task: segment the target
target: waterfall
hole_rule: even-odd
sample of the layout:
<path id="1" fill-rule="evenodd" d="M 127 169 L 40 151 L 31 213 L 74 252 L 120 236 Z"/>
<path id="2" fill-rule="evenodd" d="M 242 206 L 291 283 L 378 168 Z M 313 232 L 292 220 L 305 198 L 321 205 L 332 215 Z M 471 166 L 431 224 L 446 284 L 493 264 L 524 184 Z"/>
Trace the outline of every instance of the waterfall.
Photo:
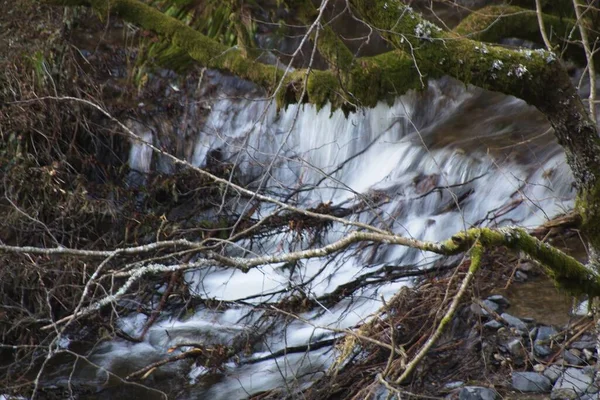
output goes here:
<path id="1" fill-rule="evenodd" d="M 155 119 L 152 127 L 130 124 L 146 140 L 159 145 L 173 135 L 160 135 L 165 128 L 190 145 L 185 154 L 195 166 L 206 167 L 212 152 L 235 165 L 243 183 L 302 208 L 315 207 L 321 204 L 350 207 L 365 204 L 352 218 L 386 228 L 406 237 L 438 241 L 472 225 L 487 226 L 517 225 L 532 227 L 573 206 L 572 177 L 561 148 L 557 145 L 545 119 L 520 100 L 468 87 L 447 78 L 432 82 L 425 90 L 400 96 L 393 104 L 383 104 L 347 116 L 326 106 L 319 110 L 311 105 L 295 105 L 281 111 L 257 89 L 245 82 L 208 71 L 201 86 L 189 80 L 180 100 L 186 103 L 188 120 L 165 125 Z M 91 360 L 111 370 L 119 370 L 124 364 L 141 366 L 165 356 L 168 348 L 181 343 L 217 343 L 236 340 L 250 334 L 262 323 L 265 311 L 248 314 L 252 305 L 265 301 L 274 302 L 296 289 L 313 300 L 382 265 L 424 267 L 439 259 L 429 254 L 397 246 L 354 246 L 334 256 L 305 261 L 292 272 L 283 265 L 267 265 L 245 273 L 217 267 L 187 272 L 185 278 L 193 295 L 235 304 L 220 311 L 201 309 L 183 319 L 168 315 L 153 325 L 142 344 L 115 340 L 98 348 Z M 324 305 L 300 315 L 311 324 L 296 320 L 269 330 L 255 359 L 283 349 L 340 335 L 326 328 L 346 329 L 366 321 L 381 305 L 381 297 L 388 298 L 410 282 L 403 280 L 368 287 L 330 308 Z M 284 379 L 300 374 L 305 377 L 304 384 L 327 368 L 334 356 L 331 346 L 312 351 L 244 365 L 228 364 L 225 379 L 209 387 L 200 386 L 190 389 L 189 398 L 234 399 L 282 385 Z M 314 238 L 288 232 L 238 243 L 237 255 L 264 255 L 305 249 Z M 165 160 L 158 163 L 142 143 L 131 147 L 130 167 L 146 173 L 154 164 L 168 171 Z M 119 327 L 134 337 L 139 334 L 147 317 L 135 313 L 118 321 Z M 319 240 L 322 245 L 344 237 L 351 229 L 334 223 Z M 199 365 L 187 373 L 190 382 L 198 382 L 207 370 Z M 263 205 L 255 211 L 255 218 L 264 217 L 273 209 Z M 180 366 L 170 365 L 164 370 L 181 373 Z M 245 211 L 249 205 L 242 200 L 235 206 Z"/>

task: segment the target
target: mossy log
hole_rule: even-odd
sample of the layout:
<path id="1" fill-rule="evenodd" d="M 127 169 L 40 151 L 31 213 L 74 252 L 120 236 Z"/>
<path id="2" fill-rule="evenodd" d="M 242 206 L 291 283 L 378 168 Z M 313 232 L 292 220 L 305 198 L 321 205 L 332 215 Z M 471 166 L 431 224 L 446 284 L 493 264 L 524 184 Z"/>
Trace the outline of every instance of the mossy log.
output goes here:
<path id="1" fill-rule="evenodd" d="M 101 15 L 115 13 L 127 21 L 153 31 L 167 39 L 174 45 L 188 52 L 190 56 L 204 66 L 226 71 L 259 84 L 276 94 L 280 106 L 293 102 L 308 102 L 320 107 L 329 101 L 334 109 L 340 107 L 353 108 L 374 106 L 380 101 L 391 100 L 409 90 L 424 87 L 427 79 L 448 75 L 463 82 L 523 99 L 544 113 L 553 127 L 559 142 L 564 148 L 578 188 L 577 210 L 582 215 L 583 229 L 589 240 L 593 264 L 598 265 L 597 256 L 600 250 L 600 138 L 565 69 L 552 53 L 545 51 L 518 51 L 492 46 L 445 31 L 424 19 L 409 7 L 398 1 L 380 0 L 350 0 L 355 12 L 384 36 L 398 49 L 376 56 L 355 59 L 344 80 L 333 71 L 311 71 L 301 70 L 287 71 L 246 58 L 239 49 L 224 46 L 180 22 L 137 0 L 45 0 L 46 3 L 68 6 L 83 5 L 92 7 Z"/>

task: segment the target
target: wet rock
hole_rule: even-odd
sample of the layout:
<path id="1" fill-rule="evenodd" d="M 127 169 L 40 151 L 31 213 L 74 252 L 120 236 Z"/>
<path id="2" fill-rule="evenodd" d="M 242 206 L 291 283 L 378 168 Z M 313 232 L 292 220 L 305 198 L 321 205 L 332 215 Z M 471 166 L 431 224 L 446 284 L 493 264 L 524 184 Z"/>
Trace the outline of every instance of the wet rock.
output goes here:
<path id="1" fill-rule="evenodd" d="M 511 315 L 507 313 L 502 313 L 501 316 L 510 326 L 515 328 L 519 330 L 527 332 L 528 330 L 527 325 L 522 321 L 518 318 Z"/>
<path id="2" fill-rule="evenodd" d="M 592 378 L 581 370 L 576 368 L 567 368 L 555 383 L 551 393 L 551 399 L 556 400 L 561 399 L 579 399 L 584 393 L 594 393 L 598 391 L 598 388 L 592 384 Z"/>
<path id="3" fill-rule="evenodd" d="M 484 327 L 491 329 L 498 329 L 502 327 L 503 325 L 499 321 L 495 320 L 491 320 L 484 324 Z"/>
<path id="4" fill-rule="evenodd" d="M 570 348 L 575 349 L 584 350 L 582 349 L 595 350 L 596 346 L 596 342 L 594 341 L 575 341 L 577 342 L 573 342 L 570 346 Z"/>
<path id="5" fill-rule="evenodd" d="M 580 352 L 575 349 L 571 350 L 565 350 L 563 353 L 563 357 L 566 362 L 567 363 L 573 365 L 581 365 L 585 362 L 584 361 L 580 356 Z"/>
<path id="6" fill-rule="evenodd" d="M 562 375 L 564 368 L 557 365 L 551 365 L 550 367 L 546 368 L 546 369 L 543 373 L 543 375 L 550 379 L 551 382 L 553 383 Z"/>
<path id="7" fill-rule="evenodd" d="M 510 303 L 508 299 L 501 295 L 492 295 L 487 298 L 487 300 L 491 301 L 505 308 L 510 306 Z"/>
<path id="8" fill-rule="evenodd" d="M 499 398 L 498 394 L 495 390 L 483 387 L 472 386 L 468 386 L 461 389 L 458 396 L 459 400 L 494 400 Z"/>
<path id="9" fill-rule="evenodd" d="M 533 348 L 534 350 L 535 355 L 539 356 L 540 357 L 546 357 L 553 353 L 552 352 L 551 348 L 547 346 L 535 344 Z"/>
<path id="10" fill-rule="evenodd" d="M 543 375 L 536 372 L 513 372 L 512 377 L 512 385 L 514 389 L 519 391 L 526 392 L 541 393 L 550 391 L 552 387 L 552 383 L 549 378 Z"/>
<path id="11" fill-rule="evenodd" d="M 548 341 L 554 336 L 558 334 L 557 330 L 554 327 L 550 326 L 539 326 L 538 329 L 536 337 L 535 342 L 540 344 Z"/>
<path id="12" fill-rule="evenodd" d="M 528 278 L 527 274 L 526 273 L 521 271 L 522 270 L 517 270 L 514 276 L 516 281 L 523 282 L 527 280 Z"/>

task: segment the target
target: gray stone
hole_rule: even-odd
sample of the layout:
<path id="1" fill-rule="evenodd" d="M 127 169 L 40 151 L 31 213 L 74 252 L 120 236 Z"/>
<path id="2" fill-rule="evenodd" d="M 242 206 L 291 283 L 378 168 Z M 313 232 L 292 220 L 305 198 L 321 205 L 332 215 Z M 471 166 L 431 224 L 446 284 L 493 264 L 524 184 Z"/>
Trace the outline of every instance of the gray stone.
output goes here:
<path id="1" fill-rule="evenodd" d="M 538 329 L 537 335 L 535 341 L 536 343 L 549 341 L 552 337 L 558 334 L 557 330 L 554 327 L 550 326 L 539 326 Z"/>
<path id="2" fill-rule="evenodd" d="M 472 386 L 468 386 L 461 389 L 459 393 L 459 400 L 495 400 L 499 398 L 498 394 L 495 390 L 483 387 Z"/>
<path id="3" fill-rule="evenodd" d="M 496 313 L 500 313 L 500 307 L 497 303 L 487 300 L 485 300 L 481 302 L 483 306 L 483 307 L 478 304 L 474 303 L 471 306 L 471 310 L 474 314 L 479 315 L 483 315 L 487 316 L 491 314 L 486 309 L 486 308 Z"/>
<path id="4" fill-rule="evenodd" d="M 511 315 L 507 313 L 502 313 L 501 316 L 510 326 L 520 330 L 523 331 L 528 331 L 527 325 L 522 321 L 518 318 Z"/>
<path id="5" fill-rule="evenodd" d="M 522 343 L 520 339 L 514 339 L 509 342 L 506 345 L 507 350 L 511 353 L 510 354 L 516 357 L 520 357 L 524 355 L 524 351 Z"/>
<path id="6" fill-rule="evenodd" d="M 481 303 L 485 304 L 483 305 L 492 311 L 493 311 L 497 313 L 500 311 L 500 305 L 499 305 L 496 303 L 489 300 L 485 300 Z M 489 313 L 487 310 L 483 309 L 482 310 L 484 314 L 484 315 L 488 315 Z"/>
<path id="7" fill-rule="evenodd" d="M 575 341 L 577 342 L 573 342 L 570 346 L 570 348 L 582 350 L 584 349 L 595 350 L 596 346 L 596 342 L 594 341 Z"/>
<path id="8" fill-rule="evenodd" d="M 573 365 L 581 365 L 585 362 L 584 361 L 577 353 L 575 353 L 576 349 L 572 350 L 565 350 L 563 353 L 563 357 L 566 362 L 567 363 Z"/>
<path id="9" fill-rule="evenodd" d="M 551 399 L 556 400 L 561 399 L 579 399 L 580 396 L 586 393 L 592 393 L 598 390 L 592 383 L 592 378 L 581 370 L 576 368 L 567 368 L 555 383 L 551 393 Z"/>
<path id="10" fill-rule="evenodd" d="M 519 270 L 517 270 L 514 276 L 517 281 L 525 281 L 529 278 L 528 277 L 526 273 Z"/>
<path id="11" fill-rule="evenodd" d="M 492 321 L 489 321 L 484 324 L 484 327 L 492 329 L 498 329 L 502 327 L 503 326 L 501 322 L 494 320 L 490 320 Z"/>
<path id="12" fill-rule="evenodd" d="M 444 389 L 447 390 L 453 390 L 461 387 L 465 384 L 464 383 L 463 381 L 452 381 L 454 382 L 449 382 L 444 385 Z"/>
<path id="13" fill-rule="evenodd" d="M 510 303 L 508 299 L 501 295 L 492 295 L 487 298 L 487 300 L 494 302 L 504 307 L 509 307 L 510 305 Z"/>
<path id="14" fill-rule="evenodd" d="M 524 392 L 533 392 L 537 393 L 548 392 L 552 387 L 552 383 L 549 378 L 541 374 L 534 372 L 513 372 L 512 377 L 512 385 L 514 389 Z"/>
<path id="15" fill-rule="evenodd" d="M 542 357 L 546 357 L 553 353 L 550 347 L 544 345 L 540 345 L 536 344 L 533 347 L 535 355 Z"/>
<path id="16" fill-rule="evenodd" d="M 562 375 L 564 368 L 557 365 L 552 365 L 546 369 L 543 373 L 544 376 L 548 377 L 551 381 L 553 383 Z"/>

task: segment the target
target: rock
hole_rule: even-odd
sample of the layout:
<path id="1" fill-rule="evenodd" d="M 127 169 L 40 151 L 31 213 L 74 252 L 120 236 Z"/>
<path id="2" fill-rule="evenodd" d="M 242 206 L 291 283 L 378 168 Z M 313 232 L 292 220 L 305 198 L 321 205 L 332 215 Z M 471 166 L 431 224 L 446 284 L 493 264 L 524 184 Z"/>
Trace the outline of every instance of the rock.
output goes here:
<path id="1" fill-rule="evenodd" d="M 551 399 L 556 400 L 561 399 L 579 399 L 582 394 L 588 393 L 592 393 L 599 390 L 592 383 L 592 378 L 581 370 L 576 368 L 567 368 L 555 383 L 551 393 Z"/>
<path id="2" fill-rule="evenodd" d="M 572 312 L 574 314 L 572 315 L 581 316 L 586 316 L 590 313 L 588 300 L 584 300 L 583 302 L 579 303 Z"/>
<path id="3" fill-rule="evenodd" d="M 485 300 L 482 302 L 484 305 L 484 306 L 493 311 L 497 313 L 498 312 L 500 311 L 500 305 L 499 305 L 496 303 L 489 300 Z M 484 309 L 483 308 L 484 315 L 490 314 Z"/>
<path id="4" fill-rule="evenodd" d="M 587 349 L 583 349 L 583 354 L 584 358 L 588 361 L 591 361 L 595 356 L 593 351 Z"/>
<path id="5" fill-rule="evenodd" d="M 536 372 L 513 372 L 512 377 L 512 385 L 514 389 L 524 392 L 528 392 L 541 393 L 550 391 L 552 387 L 552 383 L 549 378 L 543 375 Z"/>
<path id="6" fill-rule="evenodd" d="M 489 313 L 485 308 L 497 313 L 500 312 L 500 307 L 497 303 L 487 300 L 485 300 L 480 303 L 482 303 L 484 307 L 479 306 L 479 304 L 477 304 L 473 303 L 471 306 L 471 310 L 474 314 L 479 315 L 486 315 L 484 316 L 490 315 L 490 311 Z"/>
<path id="7" fill-rule="evenodd" d="M 563 353 L 563 357 L 566 362 L 567 363 L 573 365 L 580 365 L 584 363 L 584 359 L 583 361 L 579 356 L 580 352 L 579 354 L 575 353 L 578 350 L 575 349 L 571 350 L 565 350 Z"/>
<path id="8" fill-rule="evenodd" d="M 509 307 L 510 305 L 510 303 L 508 299 L 501 295 L 492 295 L 487 298 L 487 300 L 491 301 L 498 304 L 499 305 L 505 307 Z"/>
<path id="9" fill-rule="evenodd" d="M 510 326 L 520 330 L 523 331 L 528 331 L 527 325 L 522 321 L 518 318 L 511 315 L 507 313 L 502 313 L 501 316 Z"/>
<path id="10" fill-rule="evenodd" d="M 463 386 L 465 382 L 461 381 L 452 381 L 454 382 L 449 382 L 445 384 L 443 388 L 446 390 L 452 390 L 457 389 Z"/>
<path id="11" fill-rule="evenodd" d="M 522 317 L 521 320 L 527 324 L 531 324 L 535 323 L 535 319 L 530 317 Z"/>
<path id="12" fill-rule="evenodd" d="M 517 270 L 514 276 L 516 281 L 518 281 L 522 282 L 527 280 L 528 278 L 527 274 L 526 273 L 521 271 L 522 270 Z"/>
<path id="13" fill-rule="evenodd" d="M 461 389 L 459 393 L 459 400 L 494 400 L 499 398 L 498 394 L 495 390 L 483 387 L 472 386 L 468 386 Z"/>
<path id="14" fill-rule="evenodd" d="M 535 355 L 536 355 L 540 357 L 546 357 L 553 353 L 550 347 L 543 345 L 534 344 L 533 348 Z"/>
<path id="15" fill-rule="evenodd" d="M 525 354 L 524 353 L 523 345 L 520 339 L 514 339 L 512 340 L 506 344 L 506 347 L 510 354 L 514 356 L 515 357 L 521 357 Z"/>
<path id="16" fill-rule="evenodd" d="M 558 334 L 557 330 L 554 327 L 550 326 L 539 326 L 535 341 L 536 343 L 541 342 L 540 344 L 544 343 L 548 341 L 554 336 Z"/>
<path id="17" fill-rule="evenodd" d="M 543 373 L 543 375 L 550 379 L 552 383 L 556 382 L 557 379 L 562 375 L 564 368 L 561 367 L 557 365 L 551 365 L 550 367 L 546 368 L 546 369 Z"/>
<path id="18" fill-rule="evenodd" d="M 518 266 L 518 269 L 524 272 L 528 272 L 533 271 L 535 267 L 533 263 L 529 262 L 524 262 Z"/>
<path id="19" fill-rule="evenodd" d="M 546 366 L 542 364 L 535 364 L 533 367 L 534 372 L 543 373 L 544 370 L 545 372 Z"/>
<path id="20" fill-rule="evenodd" d="M 536 327 L 532 328 L 529 332 L 529 337 L 533 339 L 534 338 L 537 336 L 538 329 L 539 328 Z"/>
<path id="21" fill-rule="evenodd" d="M 596 346 L 596 342 L 594 341 L 575 341 L 577 342 L 573 342 L 570 346 L 570 348 L 575 349 L 584 350 L 582 349 L 595 350 Z"/>
<path id="22" fill-rule="evenodd" d="M 493 320 L 486 322 L 484 325 L 484 327 L 491 329 L 498 329 L 502 327 L 503 326 L 501 322 L 494 320 Z"/>

